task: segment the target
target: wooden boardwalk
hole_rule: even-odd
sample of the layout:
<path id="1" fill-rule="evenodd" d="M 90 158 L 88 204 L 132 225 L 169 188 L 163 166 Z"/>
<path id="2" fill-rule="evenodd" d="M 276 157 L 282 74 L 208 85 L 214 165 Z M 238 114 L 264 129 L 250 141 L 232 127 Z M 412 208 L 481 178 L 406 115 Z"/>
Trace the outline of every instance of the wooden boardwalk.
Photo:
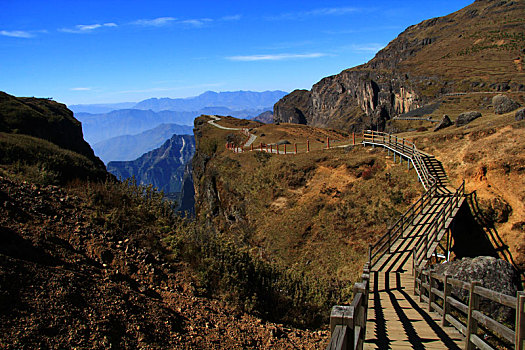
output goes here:
<path id="1" fill-rule="evenodd" d="M 414 166 L 423 183 L 427 189 L 431 187 L 431 182 L 424 183 L 425 177 L 430 178 L 436 190 L 431 191 L 427 202 L 423 202 L 420 212 L 402 228 L 401 233 L 393 242 L 389 241 L 388 248 L 370 267 L 370 278 L 367 322 L 364 349 L 461 349 L 464 342 L 464 338 L 454 327 L 441 327 L 441 316 L 434 312 L 428 312 L 428 304 L 423 304 L 413 293 L 414 283 L 414 248 L 421 256 L 418 262 L 425 261 L 431 257 L 448 228 L 462 203 L 463 197 L 437 234 L 434 241 L 427 243 L 429 231 L 433 231 L 436 219 L 443 211 L 455 189 L 449 189 L 447 176 L 440 162 L 431 155 L 419 153 L 420 161 L 414 162 Z M 383 137 L 378 144 L 402 155 L 406 153 L 406 147 L 399 148 L 397 140 L 394 146 Z"/>
<path id="2" fill-rule="evenodd" d="M 364 349 L 461 349 L 465 339 L 454 327 L 441 327 L 441 316 L 434 312 L 428 312 L 428 305 L 420 302 L 418 297 L 413 295 L 413 277 L 411 273 L 375 272 L 371 280 L 367 322 L 367 331 Z M 411 265 L 411 258 L 406 262 Z"/>
<path id="3" fill-rule="evenodd" d="M 441 316 L 433 312 L 428 312 L 427 304 L 423 305 L 413 293 L 414 280 L 413 271 L 413 249 L 422 246 L 422 241 L 437 214 L 441 211 L 450 195 L 447 191 L 441 190 L 434 196 L 415 219 L 391 245 L 390 252 L 383 255 L 372 267 L 370 273 L 370 296 L 368 302 L 368 313 L 365 349 L 460 349 L 463 342 L 463 337 L 454 327 L 441 327 Z M 433 244 L 432 251 L 436 248 L 437 244 Z"/>

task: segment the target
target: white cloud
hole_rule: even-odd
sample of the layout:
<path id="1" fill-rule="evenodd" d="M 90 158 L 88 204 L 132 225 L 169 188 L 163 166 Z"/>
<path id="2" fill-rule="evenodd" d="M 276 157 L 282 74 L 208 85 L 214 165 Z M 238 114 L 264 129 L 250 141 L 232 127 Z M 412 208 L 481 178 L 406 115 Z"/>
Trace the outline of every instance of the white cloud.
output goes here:
<path id="1" fill-rule="evenodd" d="M 165 26 L 171 23 L 177 19 L 173 17 L 160 17 L 158 18 L 152 19 L 146 20 L 148 19 L 143 19 L 132 22 L 132 24 L 144 26 L 148 26 L 159 27 Z"/>
<path id="2" fill-rule="evenodd" d="M 30 32 L 26 31 L 10 31 L 2 30 L 1 32 L 0 30 L 0 35 L 5 36 L 19 38 L 31 38 L 35 36 Z"/>
<path id="3" fill-rule="evenodd" d="M 186 25 L 194 27 L 202 27 L 207 24 L 213 21 L 213 20 L 208 18 L 205 18 L 201 19 L 192 19 L 184 20 L 180 21 L 180 23 Z"/>
<path id="4" fill-rule="evenodd" d="M 281 60 L 300 59 L 304 59 L 317 58 L 327 56 L 327 54 L 323 53 L 294 54 L 290 54 L 284 53 L 286 54 L 277 54 L 257 55 L 235 56 L 225 57 L 229 60 L 236 61 L 272 61 Z"/>
<path id="5" fill-rule="evenodd" d="M 339 7 L 335 8 L 323 8 L 315 9 L 308 11 L 293 12 L 289 13 L 285 13 L 275 16 L 268 17 L 265 19 L 272 20 L 302 20 L 307 19 L 312 17 L 331 16 L 335 16 L 344 15 L 361 11 L 360 9 L 352 7 Z"/>
<path id="6" fill-rule="evenodd" d="M 93 90 L 89 87 L 74 87 L 76 88 L 72 88 L 69 90 L 74 91 L 88 91 Z"/>
<path id="7" fill-rule="evenodd" d="M 243 17 L 240 15 L 232 15 L 230 16 L 224 16 L 220 18 L 220 20 L 225 21 L 236 21 L 241 19 Z"/>
<path id="8" fill-rule="evenodd" d="M 119 26 L 115 23 L 110 22 L 110 23 L 97 24 L 83 25 L 77 25 L 73 28 L 65 28 L 59 29 L 60 31 L 70 33 L 88 33 L 93 31 L 93 30 L 106 27 L 106 28 L 111 27 L 117 27 Z"/>

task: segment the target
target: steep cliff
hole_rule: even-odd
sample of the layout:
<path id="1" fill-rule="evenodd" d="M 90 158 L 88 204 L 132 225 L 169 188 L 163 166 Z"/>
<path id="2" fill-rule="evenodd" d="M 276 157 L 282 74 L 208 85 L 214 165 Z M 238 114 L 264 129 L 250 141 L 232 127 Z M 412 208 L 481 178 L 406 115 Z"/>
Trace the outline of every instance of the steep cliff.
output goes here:
<path id="1" fill-rule="evenodd" d="M 195 143 L 193 135 L 174 135 L 160 147 L 143 155 L 134 161 L 117 161 L 108 163 L 108 171 L 120 178 L 125 179 L 135 177 L 138 183 L 147 185 L 150 184 L 167 194 L 173 194 L 181 192 L 186 164 L 191 160 L 195 152 Z"/>
<path id="2" fill-rule="evenodd" d="M 84 140 L 83 136 L 81 123 L 73 117 L 73 112 L 68 109 L 65 105 L 48 99 L 21 97 L 15 97 L 0 91 L 0 132 L 28 135 L 48 141 L 64 149 L 72 151 L 86 157 L 100 167 L 104 169 L 104 164 L 95 155 L 89 144 Z"/>
<path id="3" fill-rule="evenodd" d="M 78 179 L 103 180 L 109 175 L 102 161 L 94 155 L 93 151 L 82 135 L 82 128 L 80 122 L 73 117 L 73 113 L 62 104 L 47 99 L 16 97 L 0 92 L 0 171 L 11 174 L 21 179 L 46 184 L 63 184 Z"/>
<path id="4" fill-rule="evenodd" d="M 295 91 L 281 99 L 274 107 L 274 121 L 300 123 L 323 127 L 334 127 L 352 131 L 367 128 L 383 130 L 387 121 L 393 117 L 411 111 L 452 92 L 489 91 L 525 91 L 525 75 L 522 70 L 521 59 L 525 42 L 523 14 L 525 10 L 525 3 L 521 1 L 478 0 L 471 5 L 448 16 L 430 19 L 408 28 L 366 64 L 346 70 L 336 75 L 325 78 L 314 85 L 310 91 Z"/>

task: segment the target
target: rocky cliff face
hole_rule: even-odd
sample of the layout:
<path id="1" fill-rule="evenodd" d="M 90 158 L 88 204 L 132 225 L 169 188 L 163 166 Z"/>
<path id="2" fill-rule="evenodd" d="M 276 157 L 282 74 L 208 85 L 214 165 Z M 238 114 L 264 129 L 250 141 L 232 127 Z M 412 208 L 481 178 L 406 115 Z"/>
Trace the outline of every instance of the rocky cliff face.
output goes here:
<path id="1" fill-rule="evenodd" d="M 117 161 L 108 163 L 108 171 L 120 178 L 125 179 L 130 178 L 134 176 L 138 183 L 146 185 L 150 184 L 167 194 L 173 194 L 181 192 L 186 164 L 190 162 L 195 152 L 195 141 L 193 135 L 173 135 L 171 139 L 167 140 L 161 147 L 145 154 L 133 161 Z"/>
<path id="2" fill-rule="evenodd" d="M 313 86 L 311 91 L 297 90 L 279 101 L 274 108 L 274 121 L 291 123 L 306 124 L 321 127 L 331 127 L 357 131 L 367 128 L 383 131 L 386 123 L 392 116 L 408 112 L 422 106 L 425 101 L 415 90 L 404 75 L 370 70 L 349 70 L 336 75 L 325 78 Z"/>
<path id="3" fill-rule="evenodd" d="M 15 97 L 0 91 L 0 132 L 29 135 L 35 137 L 48 141 L 64 149 L 75 152 L 86 157 L 96 165 L 99 169 L 106 169 L 101 160 L 96 156 L 88 143 L 84 140 L 83 136 L 81 123 L 73 117 L 73 112 L 68 109 L 65 105 L 48 99 Z"/>
<path id="4" fill-rule="evenodd" d="M 214 148 L 206 147 L 202 144 L 203 130 L 207 125 L 203 118 L 197 118 L 194 123 L 195 127 L 194 132 L 195 141 L 197 150 L 192 161 L 192 171 L 195 196 L 195 208 L 196 216 L 204 212 L 206 216 L 213 217 L 219 214 L 220 207 L 217 186 L 217 176 L 216 172 L 207 170 L 208 164 L 215 152 Z M 207 224 L 211 225 L 211 220 Z"/>
<path id="5" fill-rule="evenodd" d="M 346 70 L 336 75 L 325 78 L 314 85 L 310 91 L 297 90 L 281 99 L 274 107 L 274 121 L 305 124 L 321 127 L 342 128 L 353 132 L 366 128 L 384 130 L 387 119 L 416 109 L 450 92 L 525 90 L 521 68 L 515 57 L 521 57 L 524 44 L 522 14 L 525 9 L 524 2 L 483 0 L 447 16 L 427 20 L 408 28 L 366 64 Z M 497 67 L 492 62 L 502 62 Z"/>
<path id="6" fill-rule="evenodd" d="M 309 116 L 310 106 L 310 101 L 311 95 L 309 90 L 295 90 L 278 101 L 274 106 L 274 122 L 279 122 L 303 124 L 308 124 L 307 116 Z"/>

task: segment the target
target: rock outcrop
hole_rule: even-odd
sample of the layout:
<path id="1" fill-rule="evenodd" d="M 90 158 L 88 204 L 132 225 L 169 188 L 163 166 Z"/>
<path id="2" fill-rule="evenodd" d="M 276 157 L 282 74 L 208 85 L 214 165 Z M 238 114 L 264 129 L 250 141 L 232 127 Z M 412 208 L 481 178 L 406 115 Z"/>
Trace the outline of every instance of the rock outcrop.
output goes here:
<path id="1" fill-rule="evenodd" d="M 310 92 L 307 90 L 296 90 L 281 99 L 274 105 L 273 120 L 275 122 L 293 123 L 302 124 L 307 124 L 307 117 L 309 114 Z"/>
<path id="2" fill-rule="evenodd" d="M 479 200 L 480 209 L 484 216 L 488 220 L 492 223 L 504 223 L 508 221 L 510 215 L 512 214 L 513 210 L 509 203 L 501 197 L 496 197 L 489 200 Z"/>
<path id="3" fill-rule="evenodd" d="M 442 119 L 436 126 L 433 131 L 437 131 L 448 127 L 452 125 L 454 125 L 453 124 L 448 115 L 445 114 Z"/>
<path id="4" fill-rule="evenodd" d="M 475 111 L 471 111 L 469 112 L 465 112 L 460 114 L 455 121 L 456 127 L 460 127 L 468 124 L 474 120 L 482 116 L 480 112 Z"/>
<path id="5" fill-rule="evenodd" d="M 439 274 L 448 274 L 450 278 L 458 279 L 465 282 L 480 281 L 482 286 L 488 289 L 512 296 L 516 296 L 519 282 L 519 276 L 511 264 L 503 260 L 487 256 L 482 256 L 473 258 L 467 258 L 442 264 L 433 265 L 434 271 Z M 480 305 L 481 309 L 484 313 L 501 321 L 512 321 L 512 314 L 509 309 L 501 305 L 482 298 Z M 464 302 L 468 299 L 468 292 L 453 286 L 452 293 L 462 298 Z"/>
<path id="6" fill-rule="evenodd" d="M 274 122 L 281 122 L 305 124 L 320 127 L 330 127 L 358 131 L 365 128 L 384 130 L 386 122 L 395 115 L 402 114 L 422 106 L 424 103 L 404 76 L 388 73 L 380 73 L 369 71 L 347 70 L 338 75 L 325 78 L 313 86 L 311 91 L 303 90 L 296 90 L 279 101 L 274 107 Z"/>
<path id="7" fill-rule="evenodd" d="M 268 124 L 269 123 L 273 123 L 273 111 L 266 111 L 253 118 L 253 120 L 258 121 L 262 123 Z"/>
<path id="8" fill-rule="evenodd" d="M 518 121 L 525 120 L 525 108 L 520 108 L 520 109 L 516 111 L 515 116 L 515 120 Z"/>
<path id="9" fill-rule="evenodd" d="M 102 170 L 106 168 L 100 159 L 96 157 L 90 145 L 83 139 L 82 126 L 78 120 L 74 118 L 73 113 L 63 104 L 48 99 L 29 97 L 18 97 L 12 96 L 0 91 L 0 132 L 29 135 L 35 137 L 48 141 L 64 149 L 72 151 L 86 157 Z"/>
<path id="10" fill-rule="evenodd" d="M 519 103 L 516 102 L 509 98 L 508 96 L 500 94 L 501 95 L 497 95 L 492 98 L 492 104 L 494 109 L 494 113 L 499 114 L 503 114 L 508 113 L 515 110 L 520 107 Z"/>

